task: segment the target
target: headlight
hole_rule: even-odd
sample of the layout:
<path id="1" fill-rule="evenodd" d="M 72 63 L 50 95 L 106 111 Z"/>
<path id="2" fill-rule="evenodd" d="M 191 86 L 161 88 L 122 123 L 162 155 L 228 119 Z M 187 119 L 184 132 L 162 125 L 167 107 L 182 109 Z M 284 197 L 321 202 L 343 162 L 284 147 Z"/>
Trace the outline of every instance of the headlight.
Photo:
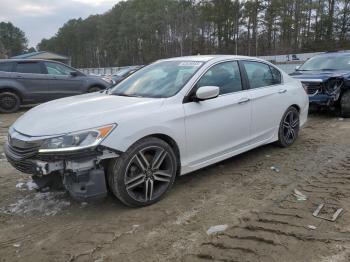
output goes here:
<path id="1" fill-rule="evenodd" d="M 114 129 L 116 125 L 112 123 L 112 125 L 105 126 L 92 129 L 71 133 L 61 136 L 52 138 L 45 140 L 40 149 L 39 150 L 40 154 L 41 153 L 62 152 L 67 151 L 73 151 L 96 146 L 101 143 L 102 140 Z"/>

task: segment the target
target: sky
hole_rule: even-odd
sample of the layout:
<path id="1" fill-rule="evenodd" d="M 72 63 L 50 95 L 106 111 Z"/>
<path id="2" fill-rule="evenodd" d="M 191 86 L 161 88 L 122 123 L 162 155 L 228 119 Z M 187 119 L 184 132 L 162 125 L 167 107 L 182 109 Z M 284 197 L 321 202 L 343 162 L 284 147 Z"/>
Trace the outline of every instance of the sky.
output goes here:
<path id="1" fill-rule="evenodd" d="M 94 14 L 101 14 L 112 8 L 119 0 L 0 0 L 0 21 L 11 22 L 25 32 L 26 36 L 28 39 L 28 47 L 35 47 L 44 38 L 49 38 L 55 35 L 55 34 L 61 26 L 70 19 L 82 17 L 82 19 Z"/>

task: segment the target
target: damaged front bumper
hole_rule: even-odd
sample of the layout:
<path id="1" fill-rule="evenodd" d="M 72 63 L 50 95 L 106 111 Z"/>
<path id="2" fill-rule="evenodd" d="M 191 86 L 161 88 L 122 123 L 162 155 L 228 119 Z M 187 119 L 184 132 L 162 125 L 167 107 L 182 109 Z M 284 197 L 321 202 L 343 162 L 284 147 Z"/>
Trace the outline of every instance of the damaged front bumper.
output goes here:
<path id="1" fill-rule="evenodd" d="M 100 146 L 95 148 L 72 152 L 63 152 L 59 154 L 39 154 L 36 143 L 26 143 L 23 142 L 12 146 L 9 141 L 5 143 L 5 154 L 9 163 L 18 170 L 32 175 L 34 181 L 42 188 L 47 187 L 51 187 L 59 181 L 70 194 L 74 198 L 81 201 L 86 201 L 100 199 L 107 195 L 107 191 L 105 169 L 105 160 L 118 157 L 120 153 L 110 149 Z"/>
<path id="2" fill-rule="evenodd" d="M 335 79 L 330 79 L 326 81 L 311 81 L 310 79 L 303 81 L 302 79 L 302 83 L 307 92 L 309 96 L 309 101 L 310 105 L 323 106 L 330 107 L 335 105 L 338 101 L 341 93 L 341 89 L 343 85 L 343 79 L 333 78 Z"/>
<path id="3" fill-rule="evenodd" d="M 323 106 L 330 107 L 328 106 L 333 106 L 337 100 L 336 96 L 332 95 L 324 94 L 318 94 L 310 96 L 309 97 L 309 103 L 312 105 Z"/>

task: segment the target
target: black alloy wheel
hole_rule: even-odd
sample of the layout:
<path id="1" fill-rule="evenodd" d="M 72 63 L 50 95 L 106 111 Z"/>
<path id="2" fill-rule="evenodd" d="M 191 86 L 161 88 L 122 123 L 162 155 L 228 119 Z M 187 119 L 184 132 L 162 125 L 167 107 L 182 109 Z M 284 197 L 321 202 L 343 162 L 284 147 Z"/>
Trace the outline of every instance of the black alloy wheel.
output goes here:
<path id="1" fill-rule="evenodd" d="M 300 123 L 299 113 L 297 109 L 294 107 L 290 107 L 286 112 L 283 117 L 280 126 L 279 133 L 279 137 L 278 144 L 283 147 L 287 147 L 293 144 L 297 138 L 299 133 Z"/>
<path id="2" fill-rule="evenodd" d="M 176 176 L 177 161 L 174 153 L 171 147 L 165 142 L 157 138 L 150 137 L 139 141 L 132 146 L 120 157 L 113 161 L 109 169 L 108 175 L 109 181 L 109 185 L 114 194 L 125 204 L 129 206 L 144 206 L 152 204 L 158 201 L 169 191 L 173 184 Z"/>

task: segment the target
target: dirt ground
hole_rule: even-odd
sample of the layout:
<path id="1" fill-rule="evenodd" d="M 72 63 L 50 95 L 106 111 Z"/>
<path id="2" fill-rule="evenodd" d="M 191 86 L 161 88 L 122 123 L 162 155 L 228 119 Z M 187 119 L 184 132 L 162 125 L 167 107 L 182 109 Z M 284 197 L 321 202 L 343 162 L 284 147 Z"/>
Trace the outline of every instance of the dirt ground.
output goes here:
<path id="1" fill-rule="evenodd" d="M 318 261 L 350 261 L 350 155 L 350 121 L 326 114 L 311 115 L 308 124 L 301 132 L 298 141 L 290 148 L 282 149 L 272 145 L 265 146 L 188 175 L 178 178 L 173 189 L 164 200 L 150 207 L 135 209 L 125 207 L 112 196 L 99 203 L 76 203 L 65 193 L 39 193 L 34 190 L 29 177 L 17 171 L 8 164 L 2 152 L 8 127 L 22 113 L 0 116 L 0 261 L 180 261 Z M 344 212 L 334 223 L 311 216 L 320 203 L 325 203 L 324 215 L 330 216 L 337 208 L 343 208 Z M 207 230 L 215 225 L 227 225 L 226 230 L 208 235 Z M 308 198 L 298 198 L 293 194 L 295 188 Z"/>

